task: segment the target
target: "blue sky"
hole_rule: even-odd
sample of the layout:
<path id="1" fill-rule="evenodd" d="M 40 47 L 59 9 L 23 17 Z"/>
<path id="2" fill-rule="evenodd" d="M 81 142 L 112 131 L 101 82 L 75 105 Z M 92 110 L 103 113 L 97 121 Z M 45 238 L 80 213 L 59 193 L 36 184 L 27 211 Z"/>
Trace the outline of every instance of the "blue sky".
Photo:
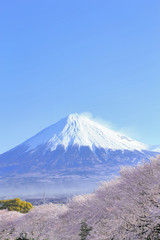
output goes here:
<path id="1" fill-rule="evenodd" d="M 43 0 L 8 0 L 0 2 L 0 130 L 0 154 L 22 142 L 44 128 L 71 113 L 91 112 L 94 118 L 100 118 L 110 124 L 114 130 L 119 130 L 139 141 L 149 144 L 160 144 L 160 16 L 159 12 L 160 6 L 160 1 L 138 0 L 131 1 L 125 0 L 116 0 L 112 1 L 104 0 L 82 0 L 78 1 L 72 0 Z"/>

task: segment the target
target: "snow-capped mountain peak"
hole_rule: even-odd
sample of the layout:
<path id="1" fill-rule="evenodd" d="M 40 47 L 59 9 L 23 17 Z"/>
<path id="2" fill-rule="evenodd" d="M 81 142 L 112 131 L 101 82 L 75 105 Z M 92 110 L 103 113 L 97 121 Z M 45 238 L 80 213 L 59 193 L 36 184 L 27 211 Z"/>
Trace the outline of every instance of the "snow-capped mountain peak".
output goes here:
<path id="1" fill-rule="evenodd" d="M 79 193 L 84 193 L 93 190 L 99 182 L 110 179 L 119 174 L 120 167 L 125 165 L 134 166 L 142 161 L 142 160 L 147 161 L 157 153 L 149 151 L 147 146 L 110 129 L 84 116 L 76 114 L 72 114 L 50 126 L 39 133 L 18 146 L 0 155 L 0 173 L 1 177 L 0 186 L 0 193 L 7 196 L 10 191 L 19 194 L 20 190 L 25 196 L 27 193 L 32 194 L 34 188 L 34 193 L 39 194 L 46 190 L 54 195 L 61 193 L 65 193 L 71 195 Z"/>
<path id="2" fill-rule="evenodd" d="M 42 144 L 46 144 L 48 149 L 52 151 L 56 149 L 58 145 L 63 145 L 66 150 L 70 145 L 89 146 L 94 151 L 95 147 L 100 148 L 117 150 L 118 149 L 123 150 L 127 149 L 128 150 L 137 150 L 139 151 L 147 149 L 147 146 L 144 144 L 136 141 L 128 137 L 121 135 L 121 134 L 103 126 L 100 124 L 82 115 L 76 114 L 70 114 L 70 115 L 45 129 L 38 134 L 31 138 L 25 142 L 30 149 L 34 149 L 38 146 Z"/>

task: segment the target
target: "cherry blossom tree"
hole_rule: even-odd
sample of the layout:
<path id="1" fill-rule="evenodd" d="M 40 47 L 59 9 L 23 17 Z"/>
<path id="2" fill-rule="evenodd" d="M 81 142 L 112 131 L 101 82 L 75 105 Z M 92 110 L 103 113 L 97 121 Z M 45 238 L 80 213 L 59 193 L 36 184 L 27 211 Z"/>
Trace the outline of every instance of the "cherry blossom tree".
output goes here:
<path id="1" fill-rule="evenodd" d="M 0 239 L 5 240 L 7 239 L 14 240 L 20 236 L 20 234 L 26 234 L 27 238 L 38 240 L 79 240 L 83 237 L 80 235 L 82 228 L 82 222 L 85 222 L 91 231 L 85 236 L 86 240 L 155 240 L 160 239 L 160 156 L 136 167 L 124 167 L 121 169 L 120 176 L 109 182 L 105 182 L 94 192 L 90 194 L 75 196 L 69 203 L 65 205 L 47 204 L 35 207 L 28 214 L 23 214 L 15 212 L 9 212 L 5 210 L 0 211 Z"/>

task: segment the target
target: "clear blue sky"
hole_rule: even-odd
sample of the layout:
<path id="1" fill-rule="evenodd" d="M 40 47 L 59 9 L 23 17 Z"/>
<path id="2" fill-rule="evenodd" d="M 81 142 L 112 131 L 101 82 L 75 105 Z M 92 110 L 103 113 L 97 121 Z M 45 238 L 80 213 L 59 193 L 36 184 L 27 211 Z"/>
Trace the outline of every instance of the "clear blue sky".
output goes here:
<path id="1" fill-rule="evenodd" d="M 160 13 L 160 1 L 140 0 L 129 1 L 119 0 L 66 0 L 8 0 L 4 1 L 0 0 L 0 154 L 22 142 L 44 128 L 71 113 L 91 112 L 94 117 L 99 117 L 113 125 L 113 129 L 122 131 L 135 139 L 148 144 L 160 144 Z"/>

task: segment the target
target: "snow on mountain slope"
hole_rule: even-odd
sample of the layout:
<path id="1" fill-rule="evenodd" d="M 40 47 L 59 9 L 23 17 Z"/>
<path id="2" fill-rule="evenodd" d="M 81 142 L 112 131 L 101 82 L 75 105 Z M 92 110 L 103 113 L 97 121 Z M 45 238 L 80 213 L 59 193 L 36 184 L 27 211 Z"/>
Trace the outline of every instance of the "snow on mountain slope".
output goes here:
<path id="1" fill-rule="evenodd" d="M 160 152 L 160 145 L 154 145 L 150 147 L 149 150 L 152 151 L 156 152 Z"/>
<path id="2" fill-rule="evenodd" d="M 50 126 L 18 146 L 0 155 L 0 196 L 8 196 L 9 193 L 28 195 L 33 194 L 33 193 L 40 197 L 42 192 L 46 191 L 52 195 L 64 194 L 69 195 L 93 191 L 99 182 L 110 179 L 119 174 L 120 167 L 125 165 L 134 166 L 143 161 L 147 161 L 157 153 L 149 151 L 147 146 L 143 144 L 105 127 L 100 124 L 89 119 L 81 115 L 76 114 L 72 114 L 67 117 Z"/>
<path id="3" fill-rule="evenodd" d="M 136 141 L 128 137 L 124 136 L 119 133 L 105 127 L 96 122 L 91 120 L 84 116 L 76 114 L 70 114 L 70 115 L 45 129 L 36 135 L 25 142 L 23 144 L 27 145 L 29 149 L 36 149 L 39 145 L 44 144 L 52 151 L 56 149 L 58 145 L 63 145 L 66 149 L 72 145 L 85 146 L 89 146 L 93 151 L 95 147 L 100 148 L 118 150 L 137 150 L 139 151 L 147 149 L 147 145 Z"/>

